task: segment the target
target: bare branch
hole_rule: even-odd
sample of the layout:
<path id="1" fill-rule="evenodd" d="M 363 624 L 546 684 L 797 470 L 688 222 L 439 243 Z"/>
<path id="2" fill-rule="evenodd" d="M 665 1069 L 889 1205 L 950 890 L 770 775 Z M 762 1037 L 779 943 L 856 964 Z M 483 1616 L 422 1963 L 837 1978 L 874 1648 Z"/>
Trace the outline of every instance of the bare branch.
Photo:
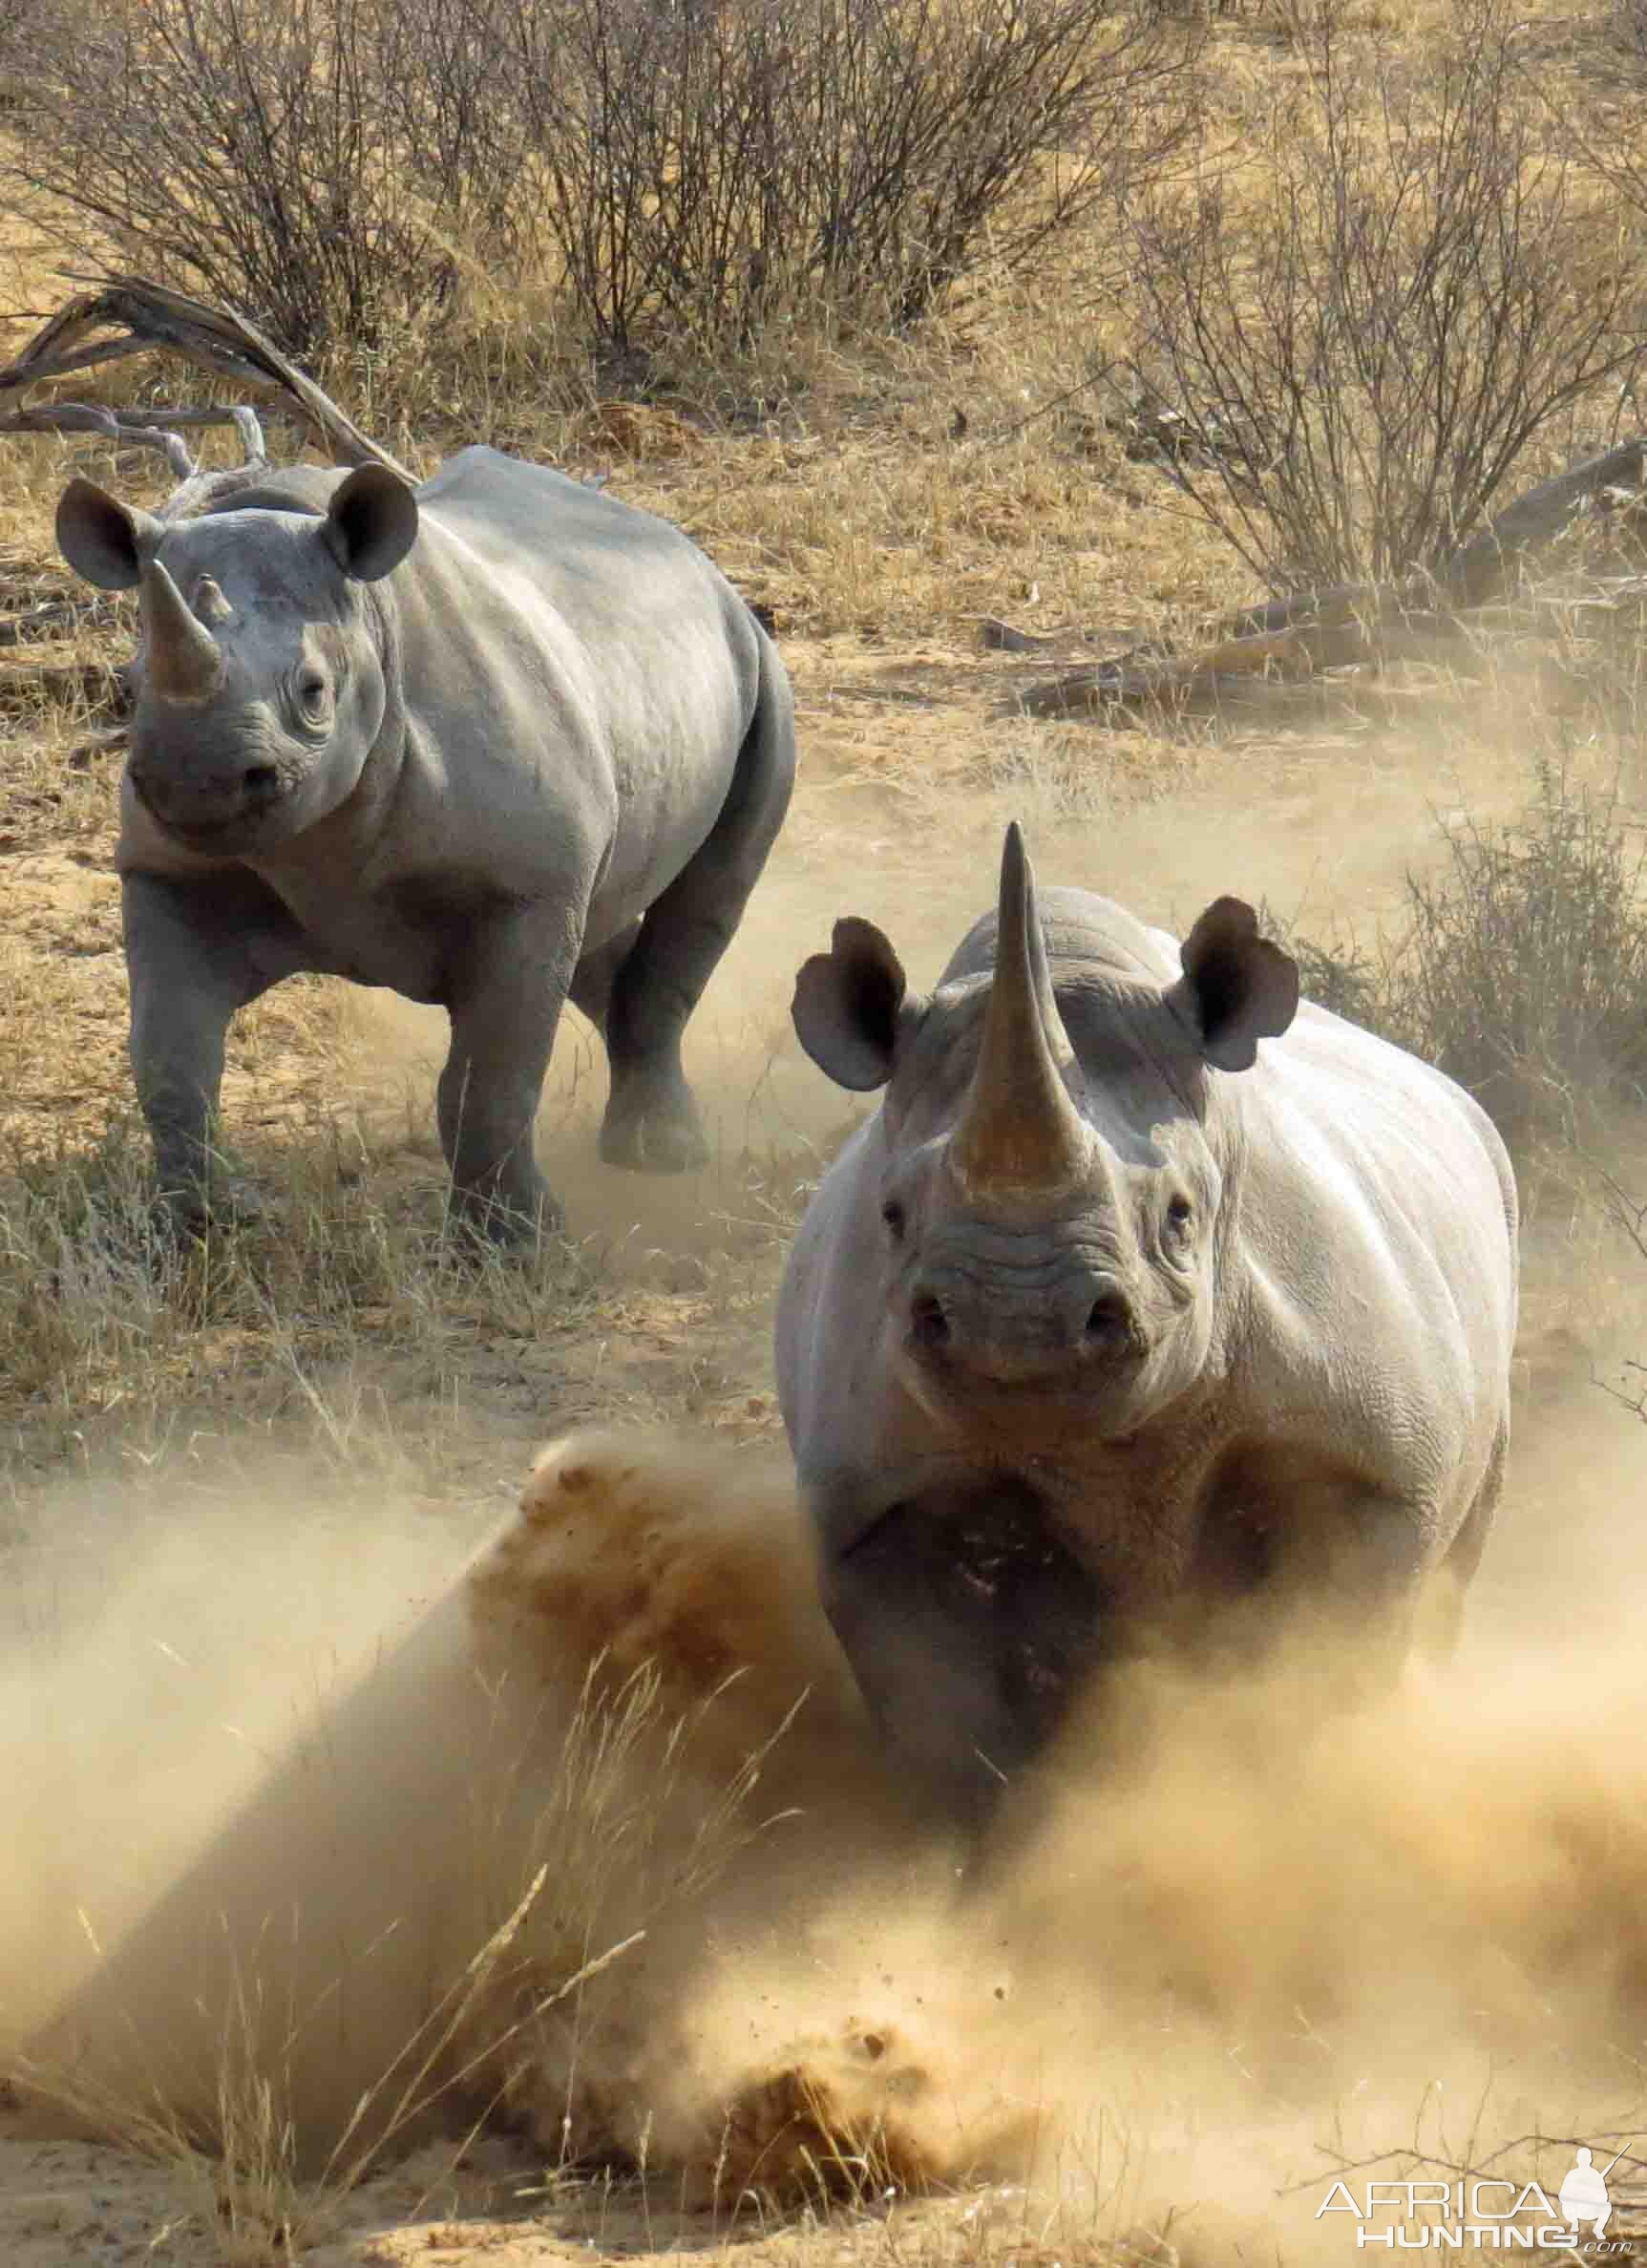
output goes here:
<path id="1" fill-rule="evenodd" d="M 129 445 L 155 449 L 164 456 L 178 480 L 189 479 L 199 469 L 196 460 L 177 432 L 162 430 L 158 424 L 143 418 L 140 413 L 119 412 L 96 405 L 62 404 L 33 407 L 0 415 L 0 433 L 92 432 Z"/>
<path id="2" fill-rule="evenodd" d="M 415 477 L 368 436 L 245 318 L 136 276 L 104 279 L 99 288 L 77 295 L 54 315 L 11 365 L 0 371 L 0 397 L 97 361 L 159 348 L 239 384 L 273 388 L 294 404 L 325 451 L 344 464 L 380 463 L 412 484 Z M 264 454 L 255 417 L 241 429 L 250 463 Z M 116 327 L 126 335 L 82 346 L 88 332 Z"/>
<path id="3" fill-rule="evenodd" d="M 67 600 L 43 603 L 26 612 L 0 618 L 0 647 L 27 645 L 40 637 L 66 630 L 77 630 L 114 620 L 119 611 L 114 599 L 102 598 L 88 601 Z"/>

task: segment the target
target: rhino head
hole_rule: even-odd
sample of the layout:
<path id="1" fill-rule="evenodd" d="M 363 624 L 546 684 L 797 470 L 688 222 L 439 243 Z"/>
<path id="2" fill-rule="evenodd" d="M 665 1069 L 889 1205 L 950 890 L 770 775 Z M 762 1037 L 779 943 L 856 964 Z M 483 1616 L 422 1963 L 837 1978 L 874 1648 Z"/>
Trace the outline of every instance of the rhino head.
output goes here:
<path id="1" fill-rule="evenodd" d="M 1229 1073 L 1252 1067 L 1259 1038 L 1285 1031 L 1298 1007 L 1298 972 L 1289 956 L 1259 937 L 1251 908 L 1226 897 L 1203 913 L 1182 948 L 1182 977 L 1167 985 L 1075 948 L 1060 962 L 1068 1019 L 1055 995 L 1029 862 L 1016 823 L 1005 837 L 990 971 L 979 973 L 966 948 L 932 999 L 912 999 L 894 949 L 878 929 L 860 920 L 837 923 L 831 951 L 805 964 L 797 983 L 793 1018 L 802 1044 L 824 1070 L 851 1090 L 888 1086 L 879 1198 L 886 1358 L 917 1402 L 959 1427 L 1055 1452 L 1060 1422 L 1084 1439 L 1128 1437 L 1202 1377 L 1217 1334 L 1224 1172 L 1207 1126 L 1208 1067 Z"/>
<path id="2" fill-rule="evenodd" d="M 85 478 L 72 480 L 59 503 L 55 528 L 62 555 L 97 588 L 139 592 L 141 628 L 127 774 L 132 792 L 152 820 L 185 848 L 224 857 L 250 857 L 289 840 L 335 809 L 353 792 L 383 722 L 387 699 L 373 616 L 362 587 L 389 574 L 410 551 L 418 528 L 417 503 L 408 485 L 381 466 L 355 469 L 336 489 L 325 516 L 269 510 L 222 512 L 172 524 L 122 504 Z"/>

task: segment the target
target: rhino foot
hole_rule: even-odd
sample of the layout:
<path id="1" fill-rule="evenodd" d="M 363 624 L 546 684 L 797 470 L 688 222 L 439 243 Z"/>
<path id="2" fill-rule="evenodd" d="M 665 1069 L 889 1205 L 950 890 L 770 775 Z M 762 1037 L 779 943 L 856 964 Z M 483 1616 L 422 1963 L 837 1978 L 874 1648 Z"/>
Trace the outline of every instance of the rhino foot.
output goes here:
<path id="1" fill-rule="evenodd" d="M 197 1180 L 184 1181 L 158 1190 L 152 1210 L 153 1224 L 161 1235 L 173 1240 L 198 1240 L 214 1232 L 223 1232 L 257 1224 L 269 1219 L 270 1205 L 250 1182 L 240 1176 L 216 1175 L 208 1185 Z"/>
<path id="2" fill-rule="evenodd" d="M 684 1085 L 665 1096 L 653 1095 L 632 1101 L 614 1096 L 607 1110 L 600 1137 L 599 1152 L 603 1163 L 623 1169 L 661 1174 L 675 1174 L 700 1171 L 709 1163 L 710 1153 L 696 1108 Z"/>

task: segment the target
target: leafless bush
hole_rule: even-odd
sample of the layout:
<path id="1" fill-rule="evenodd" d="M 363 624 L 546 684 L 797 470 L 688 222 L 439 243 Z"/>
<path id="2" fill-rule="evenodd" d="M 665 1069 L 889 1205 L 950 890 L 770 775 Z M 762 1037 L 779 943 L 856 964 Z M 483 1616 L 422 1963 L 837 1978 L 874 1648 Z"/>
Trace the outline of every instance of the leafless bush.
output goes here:
<path id="1" fill-rule="evenodd" d="M 1111 191 L 1122 174 L 1151 170 L 1183 137 L 1186 66 L 1198 34 L 1149 7 L 1125 11 L 1111 0 L 474 0 L 494 7 L 544 182 L 544 218 L 584 317 L 600 337 L 623 349 L 649 323 L 710 333 L 752 330 L 773 307 L 819 291 L 910 321 L 982 259 L 1015 266 Z"/>
<path id="2" fill-rule="evenodd" d="M 1533 799 L 1518 821 L 1503 828 L 1464 822 L 1446 833 L 1446 862 L 1438 875 L 1408 873 L 1405 923 L 1376 956 L 1340 939 L 1324 944 L 1297 938 L 1270 917 L 1271 928 L 1299 960 L 1307 995 L 1431 1061 L 1477 1097 L 1513 1149 L 1539 1135 L 1568 1140 L 1582 1130 L 1586 1109 L 1597 1101 L 1647 1101 L 1647 846 L 1613 800 L 1576 786 L 1551 755 L 1539 764 Z"/>
<path id="3" fill-rule="evenodd" d="M 139 6 L 56 12 L 34 53 L 24 98 L 29 117 L 0 164 L 0 177 L 50 198 L 63 235 L 77 251 L 117 255 L 243 307 L 300 357 L 346 338 L 371 347 L 389 317 L 439 307 L 454 285 L 454 231 L 475 176 L 498 173 L 497 125 L 485 95 L 474 27 L 450 0 L 290 0 L 276 8 L 247 0 L 146 0 Z M 500 201 L 489 185 L 483 214 L 496 222 Z"/>
<path id="4" fill-rule="evenodd" d="M 1449 32 L 1422 74 L 1397 53 L 1352 52 L 1335 29 L 1332 0 L 1321 0 L 1300 27 L 1306 75 L 1295 104 L 1277 103 L 1263 153 L 1204 179 L 1193 196 L 1157 194 L 1133 201 L 1130 231 L 1143 341 L 1135 375 L 1184 413 L 1197 446 L 1168 469 L 1250 565 L 1276 588 L 1386 577 L 1436 564 L 1475 526 L 1539 432 L 1639 351 L 1627 314 L 1626 266 L 1585 223 L 1573 167 L 1540 139 L 1547 124 L 1517 73 L 1510 0 L 1462 0 Z"/>
<path id="5" fill-rule="evenodd" d="M 622 349 L 649 324 L 708 335 L 750 332 L 774 308 L 821 291 L 909 320 L 983 257 L 1012 266 L 1182 139 L 1187 62 L 1201 34 L 1155 7 L 1110 0 L 297 0 L 275 10 L 245 0 L 157 0 L 83 14 L 55 0 L 9 0 L 47 11 L 50 36 L 29 38 L 28 129 L 0 161 L 0 179 L 49 200 L 64 240 L 241 306 L 300 357 L 346 340 L 373 347 L 395 317 L 443 307 L 468 253 L 490 263 L 549 249 L 594 335 Z"/>
<path id="6" fill-rule="evenodd" d="M 1518 825 L 1503 829 L 1465 826 L 1448 835 L 1449 867 L 1436 882 L 1410 877 L 1411 934 L 1392 974 L 1391 1018 L 1420 1050 L 1476 1095 L 1511 1141 L 1534 1128 L 1570 1133 L 1576 1108 L 1594 1098 L 1647 1099 L 1647 920 L 1640 894 L 1647 850 L 1612 800 L 1582 792 L 1548 764 L 1540 770 L 1535 799 Z"/>
<path id="7" fill-rule="evenodd" d="M 1612 17 L 1619 36 L 1619 44 L 1630 65 L 1636 68 L 1647 58 L 1647 0 L 1614 0 Z"/>
<path id="8" fill-rule="evenodd" d="M 457 243 L 482 255 L 516 254 L 533 243 L 537 201 L 522 175 L 526 160 L 519 102 L 501 77 L 503 54 L 489 0 L 377 0 L 379 32 L 376 59 L 384 115 L 409 180 L 417 183 Z"/>

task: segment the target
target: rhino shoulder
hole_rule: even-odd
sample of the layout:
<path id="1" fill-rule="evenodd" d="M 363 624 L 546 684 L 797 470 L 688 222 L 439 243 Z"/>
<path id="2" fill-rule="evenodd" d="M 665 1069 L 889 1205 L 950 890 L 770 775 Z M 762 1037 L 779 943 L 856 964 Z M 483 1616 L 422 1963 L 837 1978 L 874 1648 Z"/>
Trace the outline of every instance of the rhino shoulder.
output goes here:
<path id="1" fill-rule="evenodd" d="M 1497 1132 L 1474 1100 L 1433 1067 L 1325 1010 L 1305 1007 L 1285 1038 L 1268 1043 L 1255 1074 L 1218 1103 L 1238 1119 L 1242 1198 L 1238 1244 L 1261 1297 L 1244 1309 L 1284 1371 L 1314 1374 L 1324 1364 L 1339 1379 L 1339 1398 L 1364 1395 L 1370 1411 L 1400 1403 L 1415 1440 L 1432 1424 L 1446 1433 L 1481 1396 L 1503 1398 L 1517 1304 L 1516 1196 L 1511 1169 Z"/>
<path id="2" fill-rule="evenodd" d="M 602 490 L 548 465 L 505 454 L 485 443 L 467 445 L 441 463 L 417 489 L 419 502 L 438 508 L 442 503 L 510 514 L 552 501 L 582 507 L 599 506 L 605 514 L 634 512 Z"/>

